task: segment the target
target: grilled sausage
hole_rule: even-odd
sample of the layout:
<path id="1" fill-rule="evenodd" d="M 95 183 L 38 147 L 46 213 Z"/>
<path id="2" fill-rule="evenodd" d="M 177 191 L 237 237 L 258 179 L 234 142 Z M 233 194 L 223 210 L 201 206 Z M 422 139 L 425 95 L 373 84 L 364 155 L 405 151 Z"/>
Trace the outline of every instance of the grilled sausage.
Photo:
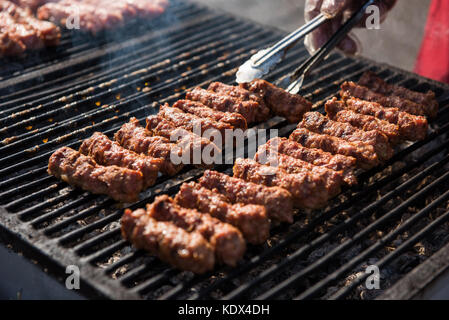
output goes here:
<path id="1" fill-rule="evenodd" d="M 49 160 L 48 173 L 74 186 L 78 187 L 96 194 L 105 194 L 118 201 L 131 202 L 138 200 L 139 193 L 143 188 L 143 176 L 141 172 L 115 166 L 100 166 L 90 157 L 83 155 L 77 151 L 67 147 L 62 147 L 53 153 Z"/>
<path id="2" fill-rule="evenodd" d="M 245 118 L 241 114 L 233 112 L 224 112 L 220 111 L 210 108 L 199 102 L 187 100 L 179 100 L 172 106 L 174 107 L 202 118 L 209 118 L 216 121 L 226 123 L 230 125 L 235 129 L 242 129 L 243 131 L 247 129 L 247 124 Z"/>
<path id="3" fill-rule="evenodd" d="M 275 187 L 271 188 L 242 180 L 214 171 L 207 170 L 199 180 L 200 185 L 208 189 L 213 190 L 223 195 L 232 203 L 255 204 L 265 206 L 267 213 L 271 219 L 274 219 L 279 221 L 293 223 L 293 202 L 292 195 L 284 189 Z"/>
<path id="4" fill-rule="evenodd" d="M 269 148 L 275 151 L 312 164 L 318 166 L 330 169 L 338 172 L 342 172 L 344 182 L 349 185 L 353 185 L 357 184 L 357 180 L 354 174 L 354 171 L 356 167 L 356 159 L 353 157 L 337 154 L 333 155 L 320 149 L 310 148 L 305 147 L 295 141 L 285 138 L 276 137 L 268 141 L 265 145 L 266 148 Z"/>
<path id="5" fill-rule="evenodd" d="M 158 257 L 163 261 L 168 263 L 179 269 L 200 274 L 204 273 L 213 269 L 215 262 L 215 257 L 213 247 L 197 232 L 188 232 L 183 229 L 176 226 L 169 222 L 162 222 L 150 217 L 145 209 L 139 209 L 134 212 L 127 208 L 121 220 L 121 229 L 123 238 L 132 243 L 135 248 L 145 250 Z"/>
<path id="6" fill-rule="evenodd" d="M 224 223 L 208 214 L 201 213 L 195 210 L 183 208 L 179 206 L 167 195 L 157 197 L 153 203 L 147 205 L 147 212 L 153 218 L 158 221 L 169 221 L 178 227 L 188 231 L 194 231 L 200 233 L 214 248 L 217 261 L 222 262 L 234 267 L 243 256 L 246 249 L 246 245 L 242 235 L 239 230 L 229 224 Z"/>
<path id="7" fill-rule="evenodd" d="M 256 205 L 230 204 L 225 196 L 217 193 L 205 188 L 194 182 L 186 183 L 181 186 L 180 190 L 174 199 L 177 204 L 185 208 L 196 209 L 201 212 L 206 213 L 224 222 L 226 222 L 238 228 L 242 233 L 244 237 L 249 243 L 256 244 L 260 244 L 266 241 L 269 237 L 270 223 L 264 206 Z"/>
<path id="8" fill-rule="evenodd" d="M 292 194 L 295 206 L 299 208 L 318 209 L 324 207 L 331 198 L 340 192 L 338 182 L 331 182 L 328 186 L 326 181 L 315 175 L 305 172 L 290 174 L 280 168 L 263 165 L 253 160 L 240 158 L 235 161 L 233 169 L 234 176 L 247 181 L 271 187 L 277 187 L 284 188 Z"/>
<path id="9" fill-rule="evenodd" d="M 390 145 L 387 136 L 378 130 L 366 131 L 361 130 L 347 123 L 334 121 L 318 112 L 310 112 L 305 114 L 302 121 L 298 126 L 298 128 L 304 128 L 316 133 L 322 134 L 326 134 L 344 139 L 344 140 L 355 143 L 362 142 L 372 146 L 374 149 L 379 159 L 383 161 L 391 158 L 393 154 L 393 150 Z"/>
<path id="10" fill-rule="evenodd" d="M 398 125 L 401 135 L 408 140 L 415 141 L 425 139 L 428 129 L 428 123 L 426 118 L 422 116 L 417 116 L 401 111 L 397 108 L 386 108 L 377 103 L 358 99 L 347 96 L 343 96 L 347 108 L 360 114 L 370 115 L 382 120 L 385 120 L 391 123 Z"/>
<path id="11" fill-rule="evenodd" d="M 315 133 L 303 128 L 298 128 L 290 135 L 290 139 L 299 143 L 308 148 L 317 148 L 333 154 L 340 154 L 356 158 L 357 162 L 357 165 L 364 169 L 370 169 L 380 164 L 377 154 L 372 146 L 362 142 L 350 142 L 340 138 L 322 134 Z"/>
<path id="12" fill-rule="evenodd" d="M 172 176 L 178 173 L 184 167 L 183 163 L 175 164 L 171 161 L 171 155 L 174 154 L 180 158 L 182 155 L 182 149 L 165 138 L 157 136 L 153 136 L 144 128 L 140 126 L 139 121 L 135 118 L 131 118 L 130 122 L 123 125 L 120 130 L 117 131 L 115 135 L 115 140 L 123 147 L 134 152 L 150 156 L 154 158 L 159 158 L 163 159 L 163 163 L 161 167 L 161 172 L 168 175 Z"/>
<path id="13" fill-rule="evenodd" d="M 261 96 L 271 110 L 273 114 L 286 118 L 291 123 L 296 123 L 300 121 L 305 113 L 311 110 L 312 106 L 311 102 L 299 95 L 294 95 L 264 80 L 256 79 L 249 83 L 240 84 L 241 87 Z"/>

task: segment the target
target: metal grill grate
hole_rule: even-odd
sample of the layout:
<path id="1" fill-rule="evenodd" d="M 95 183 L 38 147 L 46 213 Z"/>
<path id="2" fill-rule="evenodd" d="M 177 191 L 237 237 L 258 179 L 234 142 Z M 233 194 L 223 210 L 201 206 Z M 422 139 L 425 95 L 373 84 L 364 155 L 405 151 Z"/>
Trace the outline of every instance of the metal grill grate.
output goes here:
<path id="1" fill-rule="evenodd" d="M 64 34 L 62 47 L 49 54 L 38 53 L 25 65 L 10 62 L 0 72 L 4 80 L 0 82 L 0 205 L 0 223 L 3 241 L 15 243 L 16 247 L 58 276 L 63 275 L 64 265 L 80 265 L 84 292 L 90 296 L 114 298 L 189 299 L 217 298 L 317 298 L 376 297 L 381 291 L 368 292 L 360 289 L 365 277 L 353 277 L 363 271 L 366 264 L 378 263 L 386 281 L 380 285 L 386 290 L 432 253 L 449 242 L 446 205 L 449 198 L 449 174 L 445 170 L 449 161 L 448 87 L 374 62 L 333 54 L 311 75 L 301 92 L 321 111 L 326 100 L 336 94 L 339 84 L 345 80 L 356 80 L 366 70 L 373 70 L 389 81 L 420 91 L 431 89 L 437 94 L 441 107 L 437 120 L 432 124 L 432 134 L 424 141 L 406 146 L 382 167 L 363 173 L 358 187 L 346 190 L 325 209 L 319 212 L 301 212 L 292 226 L 282 225 L 273 227 L 271 240 L 263 246 L 250 246 L 243 262 L 237 268 L 219 267 L 212 273 L 200 276 L 175 270 L 142 252 L 136 252 L 121 238 L 119 220 L 123 211 L 110 199 L 71 188 L 45 173 L 49 156 L 56 148 L 66 145 L 76 148 L 96 130 L 111 135 L 131 116 L 142 119 L 158 110 L 151 103 L 174 102 L 189 88 L 216 80 L 231 83 L 237 67 L 257 49 L 281 38 L 282 33 L 189 3 L 175 1 L 168 13 L 150 25 L 142 26 L 135 24 L 119 33 L 124 41 L 106 34 L 94 39 L 83 40 L 75 34 Z M 145 192 L 141 201 L 130 208 L 138 208 L 162 193 L 174 194 L 181 183 L 199 177 L 203 171 L 189 168 L 173 179 L 161 178 L 156 186 Z M 307 54 L 302 46 L 290 51 L 285 61 L 267 80 L 274 81 L 294 69 Z M 293 128 L 278 117 L 259 126 L 265 128 L 279 128 L 281 135 L 288 135 Z M 230 167 L 220 166 L 218 170 L 230 172 Z M 429 251 L 410 254 L 418 248 Z"/>

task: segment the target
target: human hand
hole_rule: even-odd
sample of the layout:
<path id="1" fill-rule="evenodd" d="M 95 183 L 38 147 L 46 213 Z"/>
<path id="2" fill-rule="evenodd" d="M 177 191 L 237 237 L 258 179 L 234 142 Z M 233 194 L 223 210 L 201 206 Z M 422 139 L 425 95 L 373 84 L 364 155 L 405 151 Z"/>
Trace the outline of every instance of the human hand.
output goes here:
<path id="1" fill-rule="evenodd" d="M 329 39 L 337 30 L 355 11 L 359 9 L 363 2 L 362 0 L 306 0 L 304 13 L 306 22 L 309 21 L 319 14 L 322 13 L 331 19 L 305 37 L 305 45 L 310 54 L 314 53 L 328 41 Z M 356 54 L 360 47 L 358 40 L 354 35 L 350 34 L 343 39 L 337 47 L 344 52 L 348 54 Z M 395 4 L 397 0 L 378 0 L 373 4 L 379 7 L 380 15 L 380 21 L 382 22 L 385 18 L 389 10 L 391 10 Z M 366 19 L 363 19 L 359 27 L 365 26 Z"/>

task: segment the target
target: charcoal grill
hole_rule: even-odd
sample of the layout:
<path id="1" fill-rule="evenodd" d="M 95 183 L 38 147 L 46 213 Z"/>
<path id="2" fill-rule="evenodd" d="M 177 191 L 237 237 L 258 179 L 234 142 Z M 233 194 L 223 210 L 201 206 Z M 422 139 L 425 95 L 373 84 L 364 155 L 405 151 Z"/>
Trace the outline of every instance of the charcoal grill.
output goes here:
<path id="1" fill-rule="evenodd" d="M 132 115 L 141 120 L 157 111 L 156 103 L 173 102 L 184 94 L 185 90 L 198 85 L 203 86 L 212 81 L 233 82 L 236 69 L 258 49 L 282 38 L 284 33 L 188 2 L 172 1 L 172 5 L 165 15 L 148 24 L 135 23 L 112 35 L 105 34 L 95 37 L 81 36 L 75 32 L 64 32 L 61 47 L 33 54 L 27 60 L 2 61 L 0 72 L 0 225 L 2 242 L 21 252 L 54 277 L 64 282 L 66 265 L 77 265 L 81 271 L 81 293 L 87 297 L 118 299 L 193 299 L 278 298 L 282 299 L 413 298 L 422 294 L 422 277 L 416 277 L 416 270 L 425 270 L 427 284 L 447 269 L 449 261 L 442 259 L 448 251 L 449 148 L 449 86 L 361 58 L 348 58 L 335 52 L 309 76 L 301 93 L 313 101 L 315 110 L 323 111 L 323 103 L 336 94 L 340 83 L 346 80 L 356 80 L 365 70 L 372 70 L 387 80 L 418 91 L 434 90 L 441 107 L 427 140 L 405 146 L 385 165 L 360 175 L 360 186 L 346 190 L 323 211 L 299 212 L 293 225 L 273 226 L 271 239 L 263 246 L 250 246 L 243 262 L 234 268 L 218 267 L 211 273 L 199 276 L 176 270 L 143 252 L 134 250 L 120 236 L 120 218 L 124 210 L 108 198 L 74 189 L 46 174 L 46 166 L 50 154 L 59 147 L 66 145 L 76 148 L 96 130 L 111 135 Z M 162 178 L 130 208 L 139 208 L 159 194 L 175 194 L 180 184 L 201 176 L 202 170 L 187 168 L 174 178 Z M 266 80 L 274 81 L 291 71 L 307 57 L 305 49 L 299 46 L 290 51 L 286 59 Z M 367 290 L 364 285 L 366 265 L 378 264 L 381 273 L 380 290 Z M 279 135 L 287 136 L 294 128 L 280 118 L 274 118 L 258 127 L 279 129 Z M 222 165 L 215 169 L 231 173 L 230 166 Z M 429 258 L 438 250 L 440 259 Z"/>

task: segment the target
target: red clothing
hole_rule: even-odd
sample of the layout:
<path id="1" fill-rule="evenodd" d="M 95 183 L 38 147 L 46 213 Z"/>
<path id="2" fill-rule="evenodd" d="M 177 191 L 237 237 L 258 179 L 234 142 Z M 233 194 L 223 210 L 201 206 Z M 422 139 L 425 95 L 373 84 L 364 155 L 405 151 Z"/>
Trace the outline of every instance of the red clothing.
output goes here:
<path id="1" fill-rule="evenodd" d="M 433 0 L 430 7 L 428 17 L 424 38 L 421 49 L 418 56 L 415 68 L 415 72 L 423 76 L 443 82 L 449 83 L 449 0 Z"/>

